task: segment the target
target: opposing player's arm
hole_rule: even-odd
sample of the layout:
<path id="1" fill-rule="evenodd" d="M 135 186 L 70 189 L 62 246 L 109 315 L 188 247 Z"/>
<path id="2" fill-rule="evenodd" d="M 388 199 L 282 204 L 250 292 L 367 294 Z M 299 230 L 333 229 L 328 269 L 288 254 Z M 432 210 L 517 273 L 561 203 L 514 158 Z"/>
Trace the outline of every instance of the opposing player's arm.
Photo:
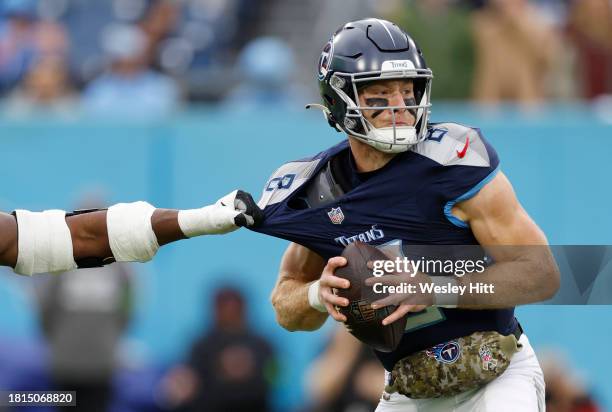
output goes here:
<path id="1" fill-rule="evenodd" d="M 105 258 L 113 255 L 109 244 L 106 220 L 106 209 L 94 212 L 66 217 L 66 222 L 71 234 L 73 249 L 73 256 L 76 261 L 89 257 Z M 15 267 L 18 254 L 18 230 L 16 217 L 0 211 L 0 260 L 0 265 L 5 266 Z M 174 210 L 158 209 L 153 214 L 151 220 L 153 230 L 160 246 L 181 239 L 185 238 L 178 224 L 178 211 Z"/>
<path id="2" fill-rule="evenodd" d="M 349 287 L 348 281 L 337 277 L 333 275 L 335 268 L 346 265 L 346 260 L 341 257 L 335 257 L 326 262 L 321 256 L 307 248 L 292 242 L 285 252 L 281 262 L 278 279 L 271 295 L 271 300 L 275 310 L 278 323 L 284 328 L 291 331 L 302 330 L 314 330 L 319 328 L 325 321 L 329 312 L 336 320 L 343 321 L 347 319 L 334 309 L 333 305 L 347 306 L 348 301 L 333 294 L 332 287 Z M 325 312 L 312 307 L 309 298 L 309 291 L 314 282 L 318 282 L 317 298 L 323 303 Z"/>
<path id="3" fill-rule="evenodd" d="M 248 193 L 240 191 L 233 191 L 213 204 L 199 209 L 181 210 L 157 209 L 145 202 L 124 203 L 111 206 L 108 210 L 103 210 L 69 213 L 59 210 L 36 212 L 18 210 L 12 215 L 0 213 L 0 265 L 11 266 L 18 273 L 28 275 L 38 273 L 64 271 L 82 267 L 100 266 L 115 261 L 148 261 L 154 256 L 160 246 L 181 239 L 203 235 L 228 233 L 242 226 L 256 226 L 263 218 L 262 212 Z"/>
<path id="4" fill-rule="evenodd" d="M 560 280 L 559 271 L 548 245 L 545 235 L 518 202 L 512 187 L 505 175 L 500 172 L 491 182 L 484 186 L 476 196 L 457 205 L 453 210 L 453 214 L 467 222 L 479 243 L 487 249 L 496 262 L 480 274 L 467 275 L 459 279 L 459 283 L 467 285 L 471 282 L 482 282 L 495 284 L 495 294 L 464 294 L 459 301 L 459 307 L 471 306 L 478 308 L 507 307 L 550 299 L 559 288 Z"/>

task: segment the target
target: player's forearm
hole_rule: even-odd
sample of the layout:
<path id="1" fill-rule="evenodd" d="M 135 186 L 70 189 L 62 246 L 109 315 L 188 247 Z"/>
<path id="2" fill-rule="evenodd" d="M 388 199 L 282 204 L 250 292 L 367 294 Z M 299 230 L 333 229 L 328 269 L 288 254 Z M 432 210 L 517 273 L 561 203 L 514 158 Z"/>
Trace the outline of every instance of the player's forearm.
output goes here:
<path id="1" fill-rule="evenodd" d="M 179 240 L 187 238 L 180 228 L 178 220 L 178 210 L 164 209 L 157 209 L 154 213 L 151 220 L 154 233 L 160 246 Z"/>
<path id="2" fill-rule="evenodd" d="M 487 268 L 483 273 L 467 275 L 457 279 L 458 286 L 465 286 L 465 293 L 459 296 L 458 306 L 467 309 L 485 309 L 504 308 L 543 301 L 552 298 L 559 288 L 560 280 L 559 271 L 552 254 L 540 254 L 541 260 L 520 260 L 497 263 Z"/>
<path id="3" fill-rule="evenodd" d="M 293 279 L 281 279 L 276 286 L 271 295 L 271 301 L 276 313 L 277 322 L 284 328 L 290 331 L 312 331 L 320 328 L 328 317 L 327 313 L 320 312 L 314 309 L 309 305 L 308 298 L 308 291 L 309 283 Z"/>
<path id="4" fill-rule="evenodd" d="M 71 232 L 74 258 L 77 260 L 87 257 L 93 257 L 104 258 L 113 256 L 109 243 L 107 224 L 107 210 L 70 216 L 66 220 Z M 185 236 L 181 230 L 178 221 L 178 210 L 156 209 L 153 213 L 151 219 L 151 225 L 159 246 L 161 246 L 185 238 Z"/>

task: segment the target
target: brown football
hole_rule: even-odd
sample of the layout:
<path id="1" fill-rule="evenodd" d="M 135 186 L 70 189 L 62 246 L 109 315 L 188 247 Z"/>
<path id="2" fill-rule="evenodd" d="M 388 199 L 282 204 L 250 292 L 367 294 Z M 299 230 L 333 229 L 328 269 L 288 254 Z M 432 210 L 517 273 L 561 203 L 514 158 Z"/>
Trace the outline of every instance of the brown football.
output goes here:
<path id="1" fill-rule="evenodd" d="M 373 276 L 372 270 L 367 267 L 368 261 L 383 260 L 389 260 L 388 256 L 375 247 L 359 242 L 348 244 L 341 255 L 347 259 L 347 265 L 336 270 L 335 275 L 350 280 L 350 287 L 346 289 L 338 289 L 336 295 L 349 299 L 349 305 L 345 307 L 339 307 L 340 312 L 347 317 L 346 325 L 349 332 L 361 341 L 379 351 L 386 352 L 393 351 L 401 340 L 406 322 L 406 317 L 386 326 L 382 325 L 382 320 L 394 311 L 395 306 L 389 306 L 375 310 L 371 309 L 371 303 L 388 295 L 374 293 L 373 288 L 365 285 L 364 280 Z"/>

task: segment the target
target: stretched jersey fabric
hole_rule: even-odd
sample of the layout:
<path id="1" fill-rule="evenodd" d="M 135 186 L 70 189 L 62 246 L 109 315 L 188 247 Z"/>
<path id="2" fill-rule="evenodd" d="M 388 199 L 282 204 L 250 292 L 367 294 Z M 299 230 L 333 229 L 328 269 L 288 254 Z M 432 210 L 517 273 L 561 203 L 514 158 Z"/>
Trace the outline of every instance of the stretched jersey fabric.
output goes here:
<path id="1" fill-rule="evenodd" d="M 398 154 L 381 169 L 363 175 L 352 169 L 352 188 L 325 205 L 309 207 L 296 207 L 296 200 L 302 197 L 309 184 L 315 184 L 319 179 L 314 179 L 332 158 L 345 155 L 350 149 L 346 140 L 312 157 L 287 163 L 275 171 L 265 185 L 259 205 L 264 211 L 265 219 L 263 225 L 252 230 L 298 243 L 321 255 L 325 259 L 340 255 L 345 246 L 355 241 L 360 241 L 382 248 L 395 248 L 397 255 L 409 255 L 413 245 L 449 245 L 449 253 L 453 254 L 450 245 L 479 245 L 468 225 L 450 213 L 453 205 L 473 197 L 499 171 L 499 160 L 495 151 L 477 129 L 453 123 L 429 124 L 428 138 L 409 151 Z M 414 352 L 454 338 L 468 335 L 476 331 L 495 330 L 507 336 L 516 326 L 513 309 L 493 310 L 468 310 L 431 307 L 426 310 L 409 316 L 405 333 L 397 349 L 390 353 L 377 353 L 386 369 L 391 370 L 396 361 Z"/>

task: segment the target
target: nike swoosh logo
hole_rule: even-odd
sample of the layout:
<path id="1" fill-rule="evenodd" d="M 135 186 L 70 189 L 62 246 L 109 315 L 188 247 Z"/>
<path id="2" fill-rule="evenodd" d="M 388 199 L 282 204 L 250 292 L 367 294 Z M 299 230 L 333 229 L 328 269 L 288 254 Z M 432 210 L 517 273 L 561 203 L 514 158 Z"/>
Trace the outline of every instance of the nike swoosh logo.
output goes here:
<path id="1" fill-rule="evenodd" d="M 469 146 L 469 137 L 468 137 L 462 150 L 460 151 L 456 150 L 457 155 L 460 159 L 464 157 L 466 153 Z"/>

